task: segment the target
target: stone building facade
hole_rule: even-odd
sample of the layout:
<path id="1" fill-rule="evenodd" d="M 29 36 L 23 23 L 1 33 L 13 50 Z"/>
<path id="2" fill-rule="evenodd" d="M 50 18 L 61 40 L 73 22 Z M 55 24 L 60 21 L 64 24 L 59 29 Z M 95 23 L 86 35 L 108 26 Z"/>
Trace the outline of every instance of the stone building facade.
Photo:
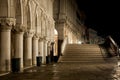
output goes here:
<path id="1" fill-rule="evenodd" d="M 97 31 L 93 30 L 95 29 L 90 28 L 88 29 L 89 39 L 89 43 L 92 44 L 97 44 L 98 42 L 98 36 Z"/>
<path id="2" fill-rule="evenodd" d="M 66 42 L 65 39 L 66 41 L 67 39 L 67 43 L 71 44 L 74 43 L 78 44 L 76 43 L 79 43 L 80 41 L 84 42 L 85 41 L 84 37 L 85 33 L 85 27 L 80 18 L 83 16 L 80 15 L 80 11 L 79 11 L 77 6 L 75 0 L 55 0 L 54 3 L 54 7 L 53 11 L 55 23 L 55 27 L 58 32 L 58 46 L 59 44 L 58 49 L 58 53 L 60 56 L 61 52 L 60 53 L 61 49 L 61 45 L 66 44 L 66 43 L 63 42 Z"/>
<path id="3" fill-rule="evenodd" d="M 20 60 L 20 69 L 24 69 L 22 68 L 27 67 L 34 65 L 36 65 L 36 56 L 41 56 L 42 58 L 42 62 L 43 64 L 46 63 L 46 56 L 48 56 L 50 51 L 47 51 L 51 49 L 48 49 L 52 42 L 54 42 L 54 28 L 53 9 L 53 0 L 0 0 L 0 71 L 10 71 L 11 69 L 11 59 L 15 58 L 15 59 L 19 58 Z"/>
<path id="4" fill-rule="evenodd" d="M 75 0 L 0 0 L 0 71 L 11 71 L 12 69 L 11 65 L 12 65 L 14 60 L 17 61 L 18 59 L 20 70 L 22 70 L 25 68 L 37 65 L 37 61 L 36 58 L 40 58 L 42 64 L 45 64 L 51 60 L 53 60 L 57 58 L 61 53 L 61 46 L 64 44 L 71 43 L 79 43 L 79 41 L 80 41 L 84 42 L 85 38 L 85 27 L 78 17 L 80 17 L 77 6 Z"/>

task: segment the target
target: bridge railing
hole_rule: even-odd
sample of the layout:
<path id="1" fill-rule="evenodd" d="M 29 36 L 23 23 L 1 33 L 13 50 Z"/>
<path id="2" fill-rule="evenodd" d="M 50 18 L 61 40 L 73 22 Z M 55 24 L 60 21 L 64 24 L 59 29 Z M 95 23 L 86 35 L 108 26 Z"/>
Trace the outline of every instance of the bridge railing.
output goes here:
<path id="1" fill-rule="evenodd" d="M 110 56 L 119 56 L 119 48 L 117 44 L 113 39 L 111 36 L 108 36 L 106 39 L 104 44 L 107 49 L 109 50 L 109 49 L 113 51 L 109 53 L 112 55 Z"/>

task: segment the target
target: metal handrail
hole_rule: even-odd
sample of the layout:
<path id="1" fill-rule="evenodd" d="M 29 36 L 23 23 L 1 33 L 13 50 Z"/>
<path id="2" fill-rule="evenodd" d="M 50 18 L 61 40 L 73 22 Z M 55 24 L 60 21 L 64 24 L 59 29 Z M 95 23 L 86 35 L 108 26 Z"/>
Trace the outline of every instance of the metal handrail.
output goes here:
<path id="1" fill-rule="evenodd" d="M 109 43 L 109 47 L 113 50 L 115 54 L 113 55 L 119 55 L 119 48 L 117 44 L 110 35 L 109 37 L 108 35 L 107 40 L 108 38 L 107 42 L 111 42 Z"/>

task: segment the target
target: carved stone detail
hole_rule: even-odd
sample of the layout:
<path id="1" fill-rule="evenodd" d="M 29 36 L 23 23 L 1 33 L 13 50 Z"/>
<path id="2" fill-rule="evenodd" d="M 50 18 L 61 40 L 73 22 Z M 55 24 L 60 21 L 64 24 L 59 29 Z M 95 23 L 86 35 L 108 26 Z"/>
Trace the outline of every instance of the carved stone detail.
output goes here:
<path id="1" fill-rule="evenodd" d="M 25 32 L 25 37 L 33 37 L 34 32 L 29 30 L 30 31 Z"/>
<path id="2" fill-rule="evenodd" d="M 40 36 L 39 41 L 43 41 L 44 40 L 42 36 L 41 38 Z"/>
<path id="3" fill-rule="evenodd" d="M 43 40 L 47 40 L 47 37 L 45 36 L 44 35 Z"/>
<path id="4" fill-rule="evenodd" d="M 18 25 L 14 26 L 13 30 L 18 32 L 22 32 L 26 31 L 26 27 L 23 25 Z"/>
<path id="5" fill-rule="evenodd" d="M 0 18 L 0 26 L 1 30 L 8 30 L 12 29 L 12 26 L 15 26 L 16 21 L 15 18 Z"/>
<path id="6" fill-rule="evenodd" d="M 39 36 L 36 32 L 33 37 L 33 39 L 39 39 Z"/>

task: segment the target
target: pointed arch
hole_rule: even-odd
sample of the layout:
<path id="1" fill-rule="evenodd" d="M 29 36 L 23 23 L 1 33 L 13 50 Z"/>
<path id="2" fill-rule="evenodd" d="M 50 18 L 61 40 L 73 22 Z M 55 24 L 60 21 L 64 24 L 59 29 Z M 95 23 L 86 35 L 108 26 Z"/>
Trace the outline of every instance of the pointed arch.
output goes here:
<path id="1" fill-rule="evenodd" d="M 36 30 L 37 34 L 41 34 L 41 19 L 40 21 L 41 17 L 41 11 L 38 6 L 36 9 L 36 16 L 35 14 L 36 18 L 35 24 L 37 25 L 35 25 L 37 32 Z"/>
<path id="2" fill-rule="evenodd" d="M 30 19 L 31 21 L 30 10 L 29 5 L 27 5 L 27 29 L 30 29 L 31 23 L 31 22 Z"/>
<path id="3" fill-rule="evenodd" d="M 28 3 L 28 29 L 36 30 L 35 29 L 35 21 L 36 17 L 34 16 L 36 16 L 36 12 L 37 4 L 32 0 L 30 0 Z"/>
<path id="4" fill-rule="evenodd" d="M 0 0 L 0 17 L 7 17 L 8 15 L 8 0 Z M 3 12 L 3 10 L 4 10 L 4 11 Z"/>
<path id="5" fill-rule="evenodd" d="M 20 25 L 23 24 L 23 5 L 22 0 L 16 0 L 16 12 L 15 16 L 16 20 L 16 25 Z"/>
<path id="6" fill-rule="evenodd" d="M 15 8 L 16 4 L 15 6 L 16 0 L 0 0 L 0 17 L 5 18 L 7 17 L 8 19 L 8 17 L 13 18 L 15 18 Z"/>
<path id="7" fill-rule="evenodd" d="M 38 28 L 37 23 L 38 25 L 38 18 L 36 13 L 35 18 L 35 33 L 38 33 Z"/>

